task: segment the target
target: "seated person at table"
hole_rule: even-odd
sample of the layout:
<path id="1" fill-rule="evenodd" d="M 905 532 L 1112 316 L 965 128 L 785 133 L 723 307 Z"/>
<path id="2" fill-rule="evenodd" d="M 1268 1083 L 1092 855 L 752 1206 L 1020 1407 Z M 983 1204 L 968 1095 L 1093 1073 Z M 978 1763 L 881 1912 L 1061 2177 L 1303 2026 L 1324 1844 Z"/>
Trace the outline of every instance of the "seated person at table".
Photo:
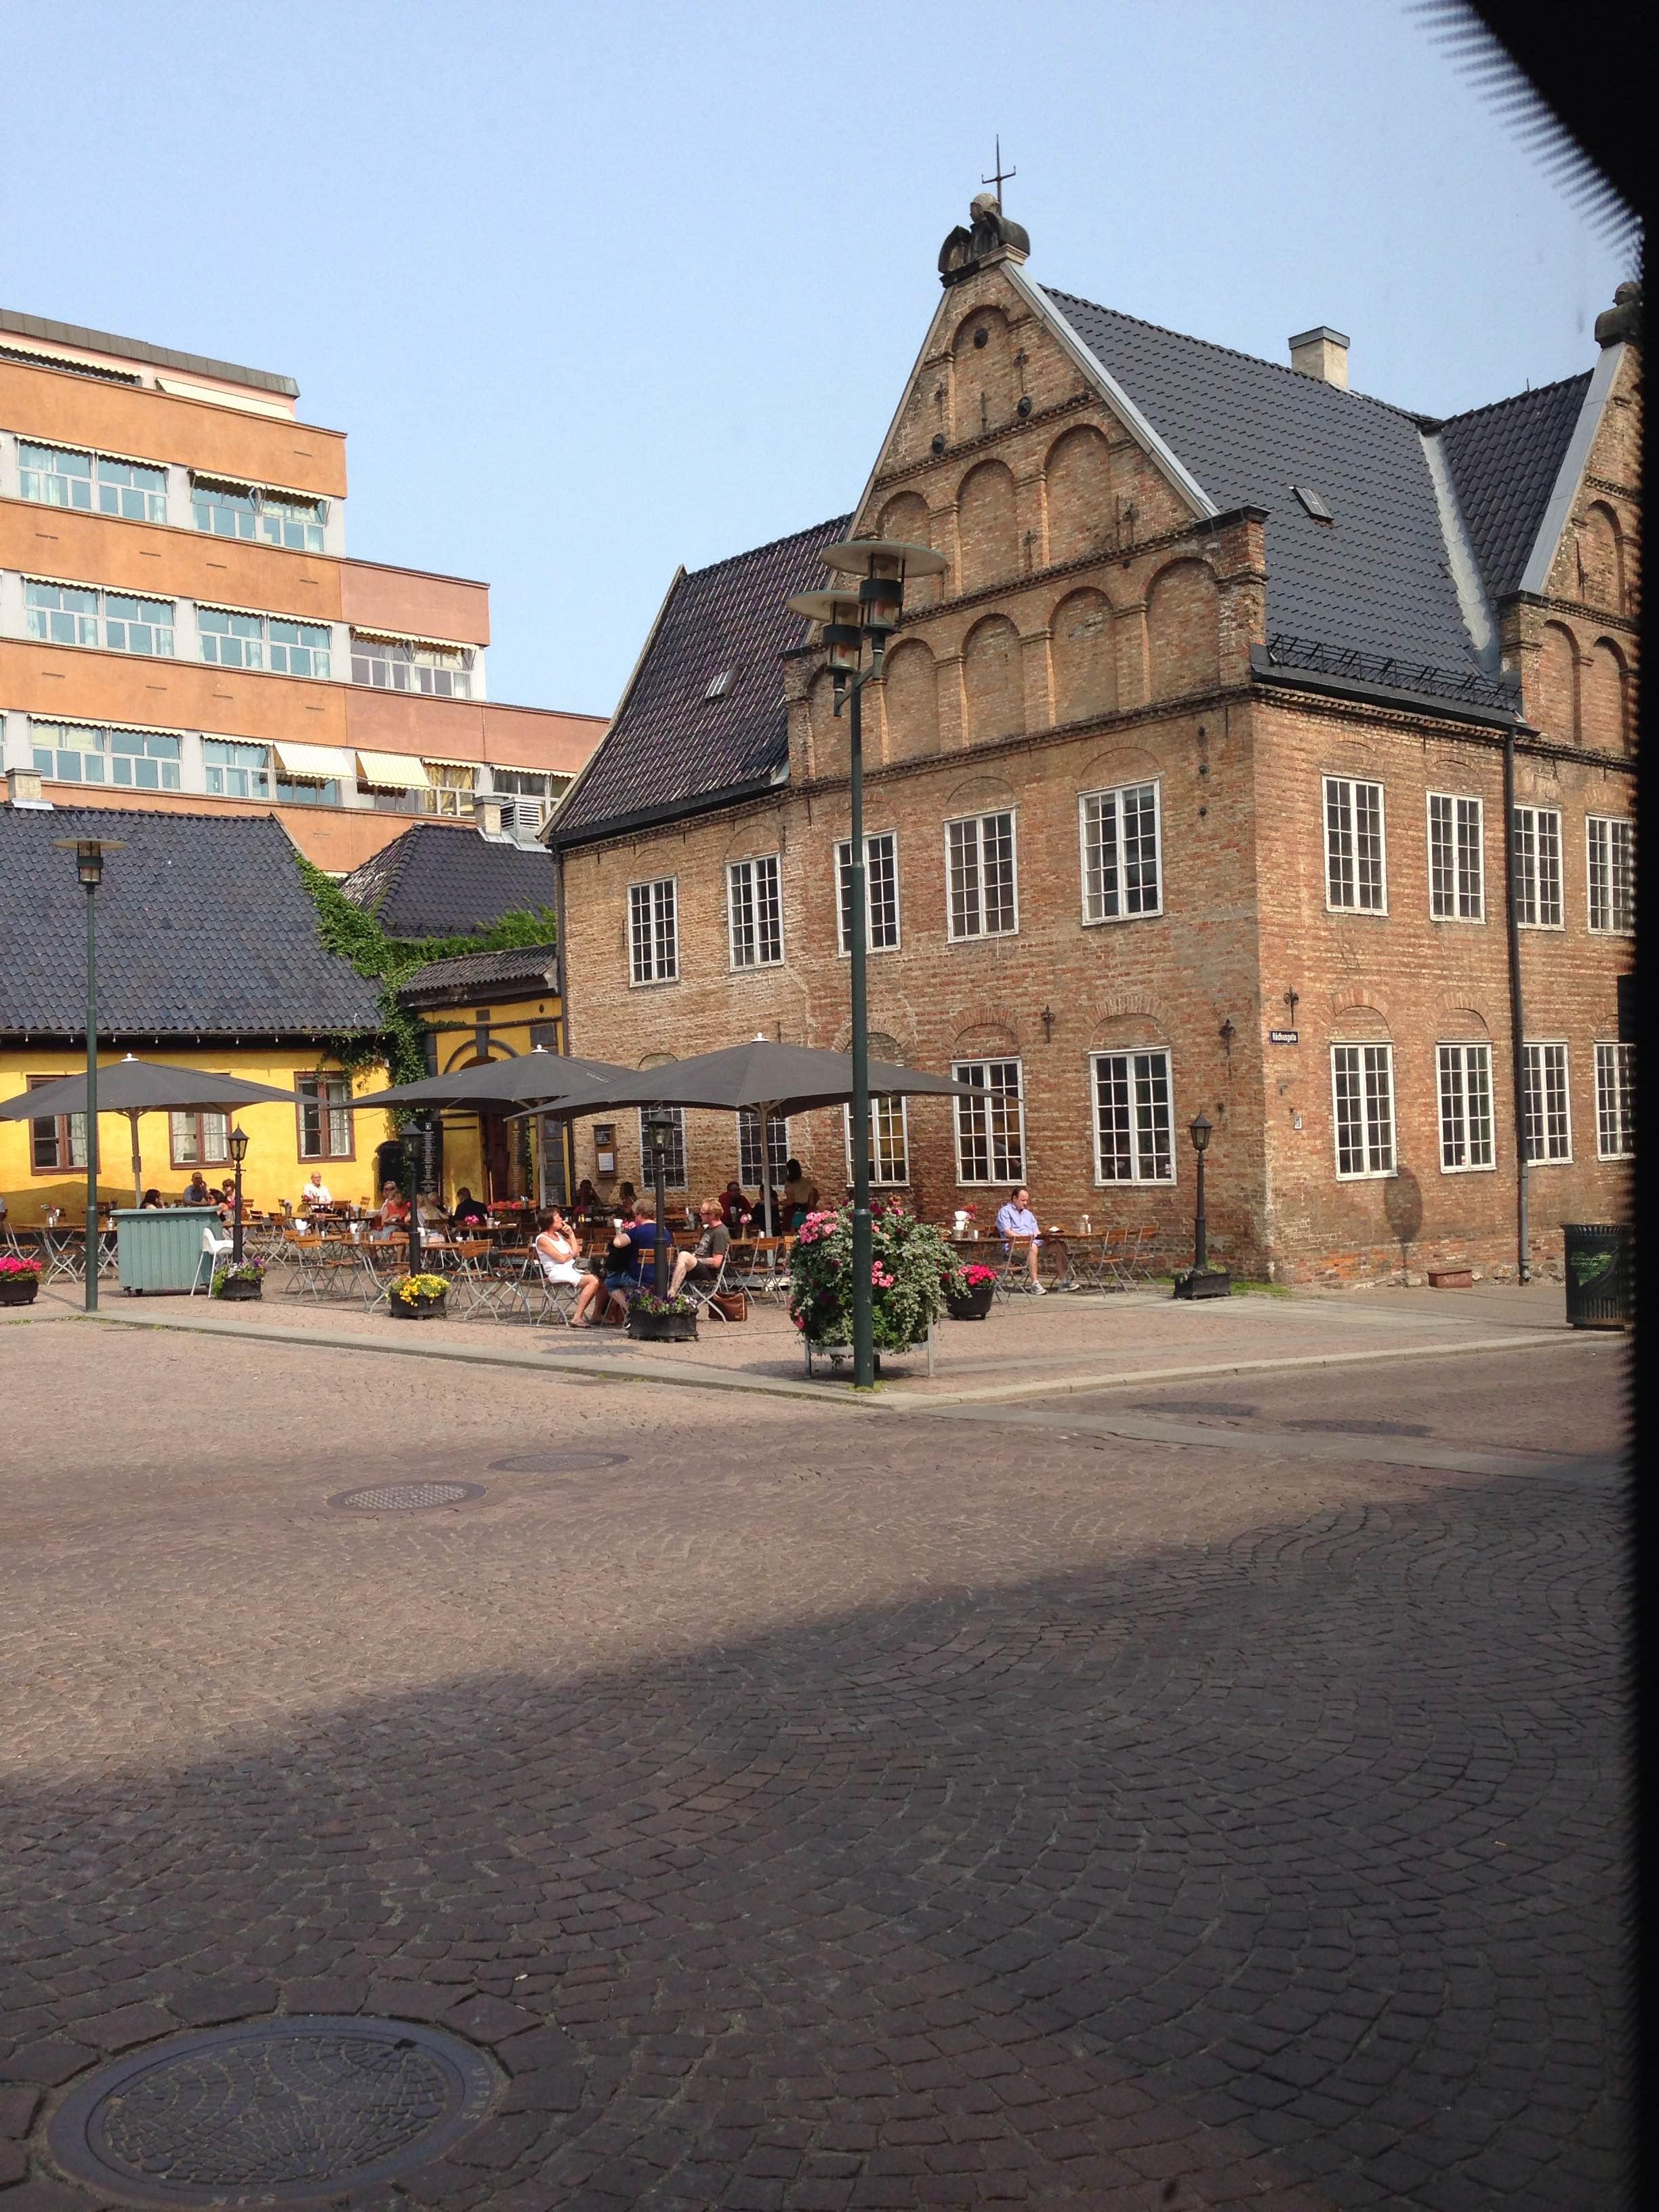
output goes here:
<path id="1" fill-rule="evenodd" d="M 331 1206 L 333 1202 L 331 1193 L 323 1181 L 320 1170 L 313 1170 L 301 1194 L 298 1204 L 300 1212 L 307 1212 L 313 1208 Z"/>
<path id="2" fill-rule="evenodd" d="M 458 1227 L 486 1223 L 488 1219 L 488 1209 L 483 1201 L 474 1198 L 467 1187 L 462 1186 L 458 1192 L 456 1204 L 449 1217 L 452 1226 Z"/>
<path id="3" fill-rule="evenodd" d="M 378 1217 L 379 1224 L 373 1241 L 386 1243 L 393 1233 L 406 1234 L 410 1218 L 410 1204 L 396 1183 L 387 1181 L 383 1187 Z"/>
<path id="4" fill-rule="evenodd" d="M 994 1223 L 1006 1254 L 1012 1238 L 1030 1239 L 1024 1260 L 1030 1274 L 1029 1292 L 1042 1296 L 1046 1289 L 1038 1278 L 1040 1255 L 1044 1243 L 1036 1218 L 1030 1210 L 1029 1188 L 1021 1185 L 998 1212 Z M 1054 1241 L 1061 1267 L 1054 1287 L 1069 1290 L 1073 1287 L 1067 1250 L 1063 1239 L 1056 1237 Z"/>
<path id="5" fill-rule="evenodd" d="M 578 1264 L 578 1243 L 562 1212 L 555 1206 L 541 1217 L 539 1232 L 534 1242 L 534 1249 L 544 1279 L 549 1284 L 582 1285 L 584 1279 Z"/>
<path id="6" fill-rule="evenodd" d="M 625 1322 L 628 1296 L 654 1284 L 655 1219 L 653 1205 L 648 1200 L 640 1200 L 611 1238 L 605 1258 L 605 1274 L 597 1281 L 591 1277 L 581 1285 L 573 1320 L 575 1326 L 592 1326 L 585 1316 L 603 1291 L 603 1314 L 607 1323 Z"/>
<path id="7" fill-rule="evenodd" d="M 706 1199 L 698 1209 L 702 1226 L 702 1237 L 694 1249 L 677 1255 L 671 1283 L 670 1296 L 678 1295 L 688 1278 L 694 1278 L 700 1287 L 708 1287 L 717 1279 L 730 1242 L 730 1233 L 725 1225 L 719 1198 Z"/>
<path id="8" fill-rule="evenodd" d="M 601 1203 L 591 1179 L 583 1178 L 578 1187 L 572 1202 L 572 1216 L 578 1219 L 589 1219 L 601 1212 Z"/>
<path id="9" fill-rule="evenodd" d="M 728 1231 L 734 1233 L 748 1224 L 752 1218 L 752 1208 L 736 1177 L 730 1179 L 720 1200 L 723 1220 Z"/>
<path id="10" fill-rule="evenodd" d="M 818 1188 L 805 1175 L 799 1162 L 791 1158 L 786 1164 L 787 1180 L 783 1194 L 784 1212 L 779 1225 L 786 1231 L 799 1229 L 808 1213 L 817 1206 L 819 1200 Z"/>
<path id="11" fill-rule="evenodd" d="M 193 1174 L 182 1195 L 181 1203 L 189 1206 L 200 1206 L 215 1202 L 216 1194 L 210 1191 L 204 1176 L 198 1168 Z"/>
<path id="12" fill-rule="evenodd" d="M 161 1210 L 163 1203 L 159 1189 L 152 1188 L 143 1191 L 140 1210 Z"/>
<path id="13" fill-rule="evenodd" d="M 625 1224 L 632 1220 L 636 1198 L 635 1188 L 630 1181 L 623 1181 L 620 1185 L 617 1194 L 617 1209 Z"/>

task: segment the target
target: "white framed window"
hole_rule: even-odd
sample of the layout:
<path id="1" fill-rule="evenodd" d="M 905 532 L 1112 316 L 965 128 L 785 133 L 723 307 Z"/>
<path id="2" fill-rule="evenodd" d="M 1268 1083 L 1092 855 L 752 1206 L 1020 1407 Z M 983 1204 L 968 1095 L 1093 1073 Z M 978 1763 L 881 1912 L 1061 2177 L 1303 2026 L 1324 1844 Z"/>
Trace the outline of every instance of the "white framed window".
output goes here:
<path id="1" fill-rule="evenodd" d="M 1559 810 L 1516 805 L 1513 811 L 1511 860 L 1518 925 L 1527 927 L 1560 927 L 1564 926 L 1562 898 L 1562 817 Z"/>
<path id="2" fill-rule="evenodd" d="M 56 781 L 111 785 L 139 789 L 176 791 L 181 788 L 181 738 L 176 733 L 48 721 L 31 717 L 32 763 L 36 773 Z"/>
<path id="3" fill-rule="evenodd" d="M 1593 932 L 1629 935 L 1634 930 L 1634 824 L 1628 819 L 1589 816 L 1586 820 L 1588 907 L 1589 928 Z"/>
<path id="4" fill-rule="evenodd" d="M 28 636 L 52 643 L 99 646 L 114 651 L 169 658 L 173 651 L 175 603 L 91 587 L 31 580 L 26 583 L 26 625 Z"/>
<path id="5" fill-rule="evenodd" d="M 760 1117 L 757 1110 L 740 1108 L 738 1112 L 739 1162 L 738 1178 L 743 1188 L 761 1190 L 764 1178 L 762 1170 Z M 769 1117 L 767 1130 L 767 1151 L 772 1187 L 776 1190 L 783 1186 L 789 1156 L 787 1122 L 784 1117 Z"/>
<path id="6" fill-rule="evenodd" d="M 1437 1063 L 1442 1173 L 1453 1173 L 1493 1169 L 1495 1165 L 1490 1044 L 1484 1042 L 1438 1044 Z"/>
<path id="7" fill-rule="evenodd" d="M 1595 1045 L 1598 1157 L 1605 1159 L 1631 1157 L 1634 1152 L 1634 1102 L 1635 1047 L 1626 1043 L 1601 1042 Z"/>
<path id="8" fill-rule="evenodd" d="M 1014 815 L 1011 810 L 950 821 L 945 824 L 948 898 L 948 934 L 953 941 L 1018 933 L 1018 911 Z"/>
<path id="9" fill-rule="evenodd" d="M 688 1166 L 684 1109 L 672 1106 L 665 1109 L 671 1118 L 664 1154 L 665 1188 L 679 1190 L 688 1189 Z M 654 1173 L 646 1108 L 638 1109 L 642 1188 L 648 1192 L 654 1188 Z"/>
<path id="10" fill-rule="evenodd" d="M 1394 1090 L 1391 1043 L 1358 1043 L 1332 1046 L 1332 1069 L 1336 1169 L 1340 1179 L 1389 1176 L 1395 1173 Z"/>
<path id="11" fill-rule="evenodd" d="M 472 654 L 465 648 L 434 645 L 353 632 L 350 643 L 351 680 L 354 684 L 440 697 L 469 698 Z"/>
<path id="12" fill-rule="evenodd" d="M 727 865 L 728 920 L 731 966 L 736 970 L 781 963 L 783 957 L 780 856 L 774 854 Z"/>
<path id="13" fill-rule="evenodd" d="M 32 1172 L 41 1174 L 86 1167 L 86 1115 L 82 1114 L 40 1117 L 30 1121 Z M 62 1079 L 53 1075 L 35 1075 L 26 1078 L 26 1090 L 33 1091 Z"/>
<path id="14" fill-rule="evenodd" d="M 635 987 L 678 981 L 677 878 L 668 878 L 629 886 L 631 982 Z"/>
<path id="15" fill-rule="evenodd" d="M 1174 1182 L 1171 1062 L 1166 1049 L 1093 1054 L 1091 1060 L 1094 1106 L 1095 1178 L 1097 1183 Z"/>
<path id="16" fill-rule="evenodd" d="M 1328 775 L 1323 779 L 1328 908 L 1383 913 L 1387 910 L 1383 787 L 1379 783 Z"/>
<path id="17" fill-rule="evenodd" d="M 1484 921 L 1483 802 L 1478 798 L 1431 792 L 1427 797 L 1431 915 L 1433 918 L 1478 922 Z"/>
<path id="18" fill-rule="evenodd" d="M 224 1112 L 204 1111 L 175 1111 L 169 1114 L 171 1164 L 175 1167 L 222 1164 L 229 1160 L 229 1115 Z"/>
<path id="19" fill-rule="evenodd" d="M 434 760 L 423 760 L 430 787 L 421 794 L 422 811 L 447 818 L 469 818 L 476 813 L 476 769 L 471 764 Z"/>
<path id="20" fill-rule="evenodd" d="M 350 1158 L 354 1158 L 350 1077 L 343 1073 L 308 1072 L 296 1075 L 293 1086 L 298 1097 L 299 1150 L 304 1159 Z"/>
<path id="21" fill-rule="evenodd" d="M 192 474 L 191 485 L 192 518 L 197 529 L 216 535 L 312 552 L 323 552 L 327 501 Z"/>
<path id="22" fill-rule="evenodd" d="M 269 747 L 211 738 L 204 740 L 206 790 L 211 794 L 245 799 L 267 798 L 271 793 Z"/>
<path id="23" fill-rule="evenodd" d="M 309 678 L 326 679 L 331 674 L 331 631 L 329 626 L 277 617 L 204 606 L 197 610 L 203 660 L 222 667 L 258 670 Z"/>
<path id="24" fill-rule="evenodd" d="M 1085 924 L 1158 914 L 1162 911 L 1160 787 L 1155 781 L 1081 794 L 1079 801 L 1083 918 Z"/>
<path id="25" fill-rule="evenodd" d="M 900 921 L 896 833 L 890 831 L 866 836 L 866 945 L 871 952 L 897 949 L 900 945 Z M 852 928 L 852 842 L 842 840 L 835 848 L 838 897 L 838 949 L 842 957 L 850 956 Z"/>
<path id="26" fill-rule="evenodd" d="M 22 498 L 72 510 L 159 523 L 167 521 L 165 467 L 116 459 L 96 453 L 53 447 L 19 440 L 20 487 Z"/>
<path id="27" fill-rule="evenodd" d="M 1522 1054 L 1522 1128 L 1525 1158 L 1531 1165 L 1571 1162 L 1571 1105 L 1568 1077 L 1568 1048 L 1565 1042 L 1525 1042 Z"/>
<path id="28" fill-rule="evenodd" d="M 1016 1187 L 1025 1179 L 1022 1066 L 1018 1058 L 956 1062 L 952 1071 L 956 1082 L 972 1086 L 973 1095 L 954 1098 L 957 1182 L 961 1184 L 1006 1184 Z"/>
<path id="29" fill-rule="evenodd" d="M 872 1096 L 869 1122 L 870 1137 L 869 1169 L 872 1187 L 890 1188 L 908 1185 L 907 1100 L 903 1096 Z M 842 1108 L 847 1180 L 850 1186 L 854 1176 L 850 1108 Z"/>

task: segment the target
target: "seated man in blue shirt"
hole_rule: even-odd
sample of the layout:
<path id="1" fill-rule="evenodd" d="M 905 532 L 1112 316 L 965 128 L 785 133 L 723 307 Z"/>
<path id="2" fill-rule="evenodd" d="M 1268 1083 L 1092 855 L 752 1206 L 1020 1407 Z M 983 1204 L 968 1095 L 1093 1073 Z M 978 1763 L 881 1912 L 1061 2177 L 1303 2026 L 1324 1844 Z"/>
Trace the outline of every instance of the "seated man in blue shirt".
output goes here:
<path id="1" fill-rule="evenodd" d="M 1030 1277 L 1028 1288 L 1030 1294 L 1043 1295 L 1046 1287 L 1039 1279 L 1039 1257 L 1044 1242 L 1037 1218 L 1030 1210 L 1029 1188 L 1021 1185 L 998 1212 L 994 1223 L 1006 1254 L 1013 1239 L 1029 1239 L 1024 1257 Z M 1070 1291 L 1073 1286 L 1069 1264 L 1069 1256 L 1063 1239 L 1054 1239 L 1060 1262 L 1060 1273 L 1053 1287 Z"/>

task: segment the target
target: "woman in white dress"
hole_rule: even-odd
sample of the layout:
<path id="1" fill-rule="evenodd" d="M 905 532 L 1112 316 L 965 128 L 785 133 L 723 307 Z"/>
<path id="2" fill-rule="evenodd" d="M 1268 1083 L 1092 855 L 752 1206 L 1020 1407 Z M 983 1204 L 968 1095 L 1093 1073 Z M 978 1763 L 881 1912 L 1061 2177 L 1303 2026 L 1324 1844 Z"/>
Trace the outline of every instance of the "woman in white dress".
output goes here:
<path id="1" fill-rule="evenodd" d="M 550 1285 L 579 1285 L 583 1277 L 578 1266 L 579 1249 L 576 1238 L 562 1212 L 556 1207 L 542 1217 L 541 1227 L 533 1244 L 544 1279 Z"/>

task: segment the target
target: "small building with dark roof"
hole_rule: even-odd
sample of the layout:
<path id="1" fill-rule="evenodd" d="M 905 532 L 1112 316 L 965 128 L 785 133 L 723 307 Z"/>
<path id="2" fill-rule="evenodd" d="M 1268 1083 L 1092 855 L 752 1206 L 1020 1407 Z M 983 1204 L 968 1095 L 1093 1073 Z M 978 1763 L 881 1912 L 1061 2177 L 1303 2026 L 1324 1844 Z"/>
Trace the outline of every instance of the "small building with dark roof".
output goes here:
<path id="1" fill-rule="evenodd" d="M 410 827 L 344 878 L 340 888 L 347 897 L 373 916 L 387 935 L 404 941 L 484 932 L 508 915 L 552 909 L 556 894 L 556 874 L 545 849 L 459 823 L 419 823 Z"/>

